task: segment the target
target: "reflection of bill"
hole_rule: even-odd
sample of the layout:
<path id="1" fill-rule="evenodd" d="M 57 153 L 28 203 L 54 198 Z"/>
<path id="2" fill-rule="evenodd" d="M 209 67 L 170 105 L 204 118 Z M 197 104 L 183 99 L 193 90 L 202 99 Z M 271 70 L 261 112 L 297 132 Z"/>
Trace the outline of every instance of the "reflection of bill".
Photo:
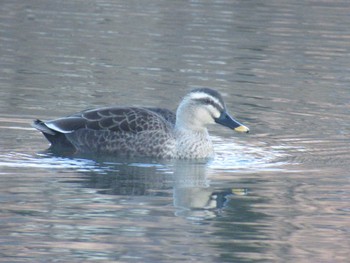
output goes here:
<path id="1" fill-rule="evenodd" d="M 193 210 L 204 209 L 208 210 L 215 209 L 219 209 L 223 208 L 228 200 L 232 197 L 236 195 L 242 196 L 247 194 L 247 189 L 241 188 L 236 188 L 216 189 L 210 186 L 210 181 L 208 180 L 206 175 L 207 171 L 207 165 L 202 163 L 178 162 L 175 167 L 174 178 L 175 182 L 174 189 L 174 206 L 181 209 Z"/>
<path id="2" fill-rule="evenodd" d="M 174 205 L 179 208 L 196 209 L 219 209 L 224 207 L 229 198 L 235 195 L 239 195 L 242 196 L 247 194 L 247 189 L 242 188 L 240 189 L 235 188 L 233 189 L 227 189 L 219 190 L 211 188 L 174 188 Z"/>

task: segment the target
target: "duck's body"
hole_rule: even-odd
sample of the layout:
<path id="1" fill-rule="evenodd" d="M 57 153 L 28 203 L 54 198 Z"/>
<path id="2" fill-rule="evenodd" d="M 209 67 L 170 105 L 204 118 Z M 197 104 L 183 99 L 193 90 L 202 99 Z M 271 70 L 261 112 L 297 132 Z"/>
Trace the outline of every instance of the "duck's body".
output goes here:
<path id="1" fill-rule="evenodd" d="M 51 147 L 77 152 L 101 154 L 108 154 L 118 156 L 190 159 L 207 158 L 213 156 L 213 147 L 206 126 L 211 123 L 218 123 L 240 131 L 248 132 L 248 128 L 240 124 L 227 115 L 223 101 L 219 93 L 210 89 L 197 89 L 190 92 L 179 105 L 176 114 L 167 109 L 135 107 L 113 107 L 88 110 L 69 116 L 45 122 L 36 119 L 33 125 L 36 129 L 40 130 L 51 143 Z"/>

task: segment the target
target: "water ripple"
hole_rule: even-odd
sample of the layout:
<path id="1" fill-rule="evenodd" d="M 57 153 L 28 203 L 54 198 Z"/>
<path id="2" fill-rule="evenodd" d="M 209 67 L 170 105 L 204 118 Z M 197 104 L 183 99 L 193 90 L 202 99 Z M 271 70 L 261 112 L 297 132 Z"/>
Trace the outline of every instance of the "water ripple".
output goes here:
<path id="1" fill-rule="evenodd" d="M 284 160 L 288 155 L 287 153 L 288 149 L 286 149 L 282 146 L 271 146 L 267 147 L 264 143 L 258 143 L 254 144 L 246 142 L 244 144 L 238 143 L 228 139 L 223 139 L 219 137 L 213 137 L 213 141 L 215 145 L 216 156 L 209 166 L 211 169 L 223 170 L 227 172 L 233 172 L 237 173 L 259 171 L 284 170 L 283 166 L 290 163 Z"/>

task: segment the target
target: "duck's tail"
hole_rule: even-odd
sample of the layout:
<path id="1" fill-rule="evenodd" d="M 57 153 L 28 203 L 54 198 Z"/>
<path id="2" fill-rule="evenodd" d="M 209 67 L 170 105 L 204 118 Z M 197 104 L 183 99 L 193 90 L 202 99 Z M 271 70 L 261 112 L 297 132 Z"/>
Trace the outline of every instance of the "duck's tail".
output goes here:
<path id="1" fill-rule="evenodd" d="M 43 133 L 47 140 L 51 143 L 51 147 L 49 148 L 61 149 L 70 150 L 74 150 L 75 148 L 71 142 L 66 138 L 65 134 L 58 131 L 52 129 L 47 126 L 45 122 L 38 119 L 32 123 L 32 127 L 36 128 L 38 130 Z"/>

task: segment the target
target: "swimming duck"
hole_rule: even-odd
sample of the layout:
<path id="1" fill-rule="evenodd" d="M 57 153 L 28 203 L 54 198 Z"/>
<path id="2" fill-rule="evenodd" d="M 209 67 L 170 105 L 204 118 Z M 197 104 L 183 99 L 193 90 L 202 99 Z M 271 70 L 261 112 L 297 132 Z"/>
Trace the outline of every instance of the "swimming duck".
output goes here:
<path id="1" fill-rule="evenodd" d="M 69 116 L 47 121 L 35 120 L 32 126 L 42 132 L 51 144 L 51 148 L 69 150 L 73 152 L 100 154 L 107 154 L 115 156 L 140 157 L 191 159 L 207 158 L 212 157 L 214 152 L 211 140 L 208 133 L 207 125 L 217 123 L 239 132 L 249 132 L 248 128 L 235 120 L 227 113 L 225 104 L 222 97 L 217 91 L 207 88 L 199 88 L 191 91 L 181 101 L 177 109 L 176 114 L 167 109 L 147 107 L 109 107 L 86 110 Z"/>

